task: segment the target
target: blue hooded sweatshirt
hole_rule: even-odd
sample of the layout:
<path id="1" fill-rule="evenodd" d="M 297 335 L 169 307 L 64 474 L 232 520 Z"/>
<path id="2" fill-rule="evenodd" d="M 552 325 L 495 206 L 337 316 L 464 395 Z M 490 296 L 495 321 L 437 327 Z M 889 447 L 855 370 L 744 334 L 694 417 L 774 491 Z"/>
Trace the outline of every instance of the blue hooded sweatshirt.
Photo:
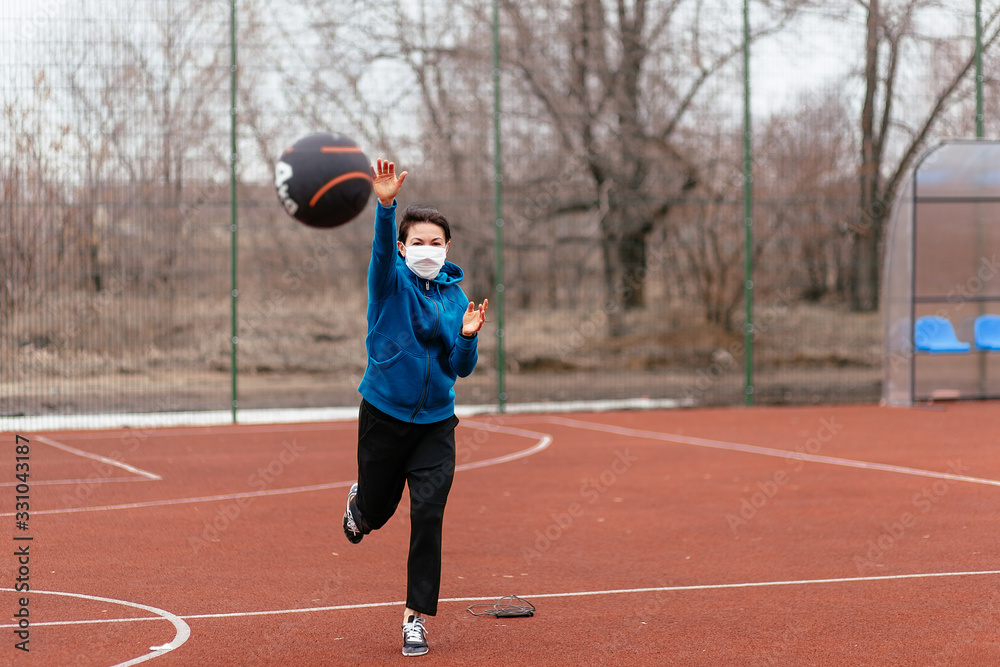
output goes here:
<path id="1" fill-rule="evenodd" d="M 477 337 L 467 338 L 461 335 L 462 318 L 470 302 L 458 283 L 465 277 L 460 267 L 448 261 L 433 280 L 422 279 L 410 270 L 397 251 L 396 202 L 389 208 L 377 204 L 372 254 L 368 272 L 368 301 L 367 368 L 358 388 L 364 399 L 380 411 L 406 422 L 431 423 L 447 419 L 454 414 L 454 387 L 457 377 L 470 375 L 478 360 Z"/>

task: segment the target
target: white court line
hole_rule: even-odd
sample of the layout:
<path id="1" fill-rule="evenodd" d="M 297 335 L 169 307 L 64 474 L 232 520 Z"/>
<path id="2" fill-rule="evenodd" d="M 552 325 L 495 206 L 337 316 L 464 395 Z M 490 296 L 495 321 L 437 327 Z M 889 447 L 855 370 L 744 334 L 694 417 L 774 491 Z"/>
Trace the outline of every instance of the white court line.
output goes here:
<path id="1" fill-rule="evenodd" d="M 238 426 L 230 428 L 222 427 L 209 427 L 185 429 L 178 428 L 151 433 L 146 432 L 140 437 L 144 439 L 157 436 L 174 438 L 180 435 L 216 435 L 230 433 L 246 434 L 295 431 L 338 430 L 341 424 L 326 425 L 314 424 L 293 424 L 287 425 Z M 108 463 L 143 476 L 143 478 L 94 477 L 89 479 L 33 481 L 32 486 L 46 485 L 83 484 L 114 482 L 143 482 L 151 479 L 162 480 L 160 476 L 133 467 L 113 459 L 109 459 L 53 441 L 42 436 L 33 436 L 35 439 L 72 453 Z M 108 440 L 107 434 L 97 435 L 86 434 L 73 436 L 75 439 Z M 0 482 L 0 487 L 15 486 L 19 482 Z M 132 434 L 132 438 L 140 438 Z"/>
<path id="2" fill-rule="evenodd" d="M 853 583 L 991 575 L 1000 575 L 1000 570 L 940 572 L 801 580 L 793 580 L 653 587 L 531 594 L 518 594 L 523 599 L 541 599 L 633 594 L 737 589 Z M 352 610 L 405 605 L 405 601 L 392 601 L 303 608 L 257 611 L 178 615 L 178 619 L 184 621 L 204 619 L 238 618 Z M 160 620 L 152 617 L 104 619 L 43 622 L 34 622 L 31 626 L 83 625 L 109 623 L 123 623 L 154 620 Z M 440 603 L 495 601 L 504 596 L 492 596 L 441 598 Z M 17 627 L 9 624 L 0 625 L 0 629 Z M 14 589 L 0 589 L 10 591 Z"/>
<path id="3" fill-rule="evenodd" d="M 53 595 L 71 597 L 132 607 L 153 613 L 156 617 L 144 618 L 140 620 L 167 620 L 176 628 L 175 636 L 169 643 L 154 647 L 150 647 L 150 652 L 139 657 L 111 666 L 114 667 L 127 667 L 142 663 L 170 652 L 179 647 L 187 641 L 191 634 L 190 626 L 180 617 L 165 610 L 147 605 L 117 599 L 74 593 L 31 589 L 31 594 Z M 32 622 L 31 626 L 49 625 L 43 622 Z M 0 591 L 18 592 L 11 588 L 0 588 Z M 15 624 L 0 626 L 6 628 L 19 627 Z M 121 623 L 138 619 L 120 619 Z"/>
<path id="4" fill-rule="evenodd" d="M 137 468 L 126 463 L 82 450 L 54 441 L 43 436 L 35 436 L 35 440 L 42 442 L 56 448 L 86 458 L 96 460 L 101 462 L 153 480 L 159 480 L 163 479 L 159 475 Z"/>
<path id="5" fill-rule="evenodd" d="M 216 411 L 133 413 L 59 415 L 8 417 L 0 418 L 0 429 L 11 432 L 93 429 L 142 428 L 163 428 L 181 426 L 222 426 L 234 424 L 231 410 Z M 238 414 L 239 423 L 275 423 L 315 421 L 315 422 L 357 419 L 358 407 L 345 408 L 303 408 L 282 410 L 240 410 Z"/>
<path id="6" fill-rule="evenodd" d="M 8 432 L 111 429 L 126 428 L 130 429 L 220 426 L 233 426 L 233 416 L 230 410 L 216 411 L 94 414 L 0 417 L 0 431 Z M 593 412 L 628 409 L 665 409 L 694 406 L 695 402 L 683 399 L 653 399 L 644 398 L 598 401 L 520 403 L 505 403 L 505 413 L 568 412 Z M 358 406 L 330 408 L 256 409 L 239 409 L 238 424 L 267 424 L 317 422 L 348 422 L 357 420 Z M 455 414 L 462 417 L 480 414 L 497 414 L 498 404 L 492 403 L 476 405 L 456 405 Z"/>
<path id="7" fill-rule="evenodd" d="M 966 482 L 996 486 L 1000 486 L 1000 481 L 996 480 L 919 469 L 908 467 L 812 454 L 751 445 L 634 429 L 559 417 L 547 417 L 544 421 L 555 424 L 631 437 L 643 438 L 716 449 L 734 451 L 847 467 L 882 471 L 924 477 Z"/>
<path id="8" fill-rule="evenodd" d="M 63 514 L 87 512 L 110 511 L 174 505 L 213 502 L 235 499 L 294 494 L 325 490 L 342 487 L 349 487 L 354 481 L 345 481 L 306 486 L 284 488 L 250 492 L 243 492 L 210 496 L 194 497 L 141 502 L 102 506 L 64 508 L 60 509 L 32 511 L 32 515 L 53 514 Z M 13 513 L 0 513 L 0 516 L 13 516 Z"/>
<path id="9" fill-rule="evenodd" d="M 146 482 L 151 481 L 145 478 L 135 477 L 120 478 L 122 477 L 94 477 L 96 478 L 84 479 L 50 480 L 41 481 L 37 480 L 31 481 L 31 486 L 50 485 L 88 484 L 93 484 L 115 482 Z M 16 486 L 20 482 L 0 482 L 0 487 L 5 487 Z"/>
<path id="10" fill-rule="evenodd" d="M 698 590 L 713 590 L 817 584 L 865 582 L 904 579 L 985 575 L 1000 575 L 1000 570 L 982 571 L 910 574 L 804 580 L 778 581 L 655 587 L 553 593 L 527 594 L 517 596 L 526 599 L 577 597 L 658 592 L 678 592 Z M 333 611 L 405 605 L 405 601 L 399 601 L 286 610 L 255 612 L 238 612 L 215 614 L 187 615 L 181 617 L 187 620 L 287 614 L 326 611 Z M 438 601 L 443 603 L 454 602 L 472 602 L 496 600 L 503 596 L 445 598 Z"/>
<path id="11" fill-rule="evenodd" d="M 181 427 L 168 425 L 164 426 L 125 427 L 121 430 L 113 429 L 115 437 L 132 441 L 142 441 L 157 437 L 175 438 L 179 436 L 212 437 L 219 435 L 241 435 L 271 433 L 306 432 L 318 431 L 322 432 L 357 429 L 356 417 L 354 423 L 341 421 L 318 423 L 309 422 L 297 423 L 253 424 L 234 424 Z M 81 432 L 72 434 L 73 440 L 108 440 L 108 433 Z"/>
<path id="12" fill-rule="evenodd" d="M 207 496 L 88 507 L 76 507 L 47 510 L 36 510 L 31 513 L 35 515 L 52 514 L 64 514 L 84 512 L 110 511 L 174 505 L 187 504 L 302 493 L 349 487 L 355 480 L 314 485 Z M 479 468 L 508 462 L 536 454 L 549 446 L 552 441 L 551 435 L 509 427 L 472 422 L 467 425 L 473 428 L 505 433 L 538 439 L 537 443 L 527 449 L 481 461 L 463 464 L 456 466 L 456 471 Z M 14 516 L 14 513 L 0 513 L 0 517 L 7 516 Z"/>

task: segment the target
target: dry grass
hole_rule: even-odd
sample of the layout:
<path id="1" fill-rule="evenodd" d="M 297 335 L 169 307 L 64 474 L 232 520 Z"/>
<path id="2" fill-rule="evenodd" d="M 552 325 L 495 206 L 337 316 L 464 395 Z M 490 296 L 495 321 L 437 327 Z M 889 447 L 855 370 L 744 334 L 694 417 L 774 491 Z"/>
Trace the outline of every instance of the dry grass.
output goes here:
<path id="1" fill-rule="evenodd" d="M 217 409 L 227 398 L 231 360 L 229 299 L 180 297 L 167 309 L 162 298 L 118 295 L 111 299 L 58 297 L 41 308 L 26 309 L 11 317 L 10 339 L 18 342 L 0 376 L 4 412 L 65 411 L 79 405 L 81 392 L 110 410 L 153 404 L 178 409 Z M 712 325 L 687 310 L 661 308 L 627 313 L 620 323 L 627 332 L 614 338 L 608 334 L 609 316 L 598 308 L 517 310 L 506 314 L 504 343 L 509 400 L 563 400 L 649 396 L 693 396 L 701 403 L 742 402 L 743 337 Z M 240 300 L 237 359 L 243 407 L 356 404 L 356 387 L 365 367 L 365 301 L 362 289 L 278 292 L 245 293 Z M 880 315 L 851 313 L 838 306 L 801 305 L 760 311 L 754 357 L 761 399 L 770 402 L 815 402 L 819 396 L 838 401 L 838 396 L 877 398 L 881 350 Z M 459 401 L 478 403 L 495 401 L 497 344 L 495 311 L 480 342 L 481 364 L 474 377 L 459 383 Z M 146 399 L 122 394 L 148 394 Z"/>

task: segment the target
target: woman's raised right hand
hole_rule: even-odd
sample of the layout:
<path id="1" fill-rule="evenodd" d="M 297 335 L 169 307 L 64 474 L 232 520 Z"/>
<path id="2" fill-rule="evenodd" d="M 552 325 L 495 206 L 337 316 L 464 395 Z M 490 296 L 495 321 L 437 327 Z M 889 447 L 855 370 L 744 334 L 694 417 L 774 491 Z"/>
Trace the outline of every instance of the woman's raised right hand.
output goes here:
<path id="1" fill-rule="evenodd" d="M 371 165 L 373 180 L 373 188 L 377 197 L 384 207 L 391 207 L 404 181 L 407 174 L 405 170 L 396 176 L 394 163 L 378 157 L 376 164 Z"/>

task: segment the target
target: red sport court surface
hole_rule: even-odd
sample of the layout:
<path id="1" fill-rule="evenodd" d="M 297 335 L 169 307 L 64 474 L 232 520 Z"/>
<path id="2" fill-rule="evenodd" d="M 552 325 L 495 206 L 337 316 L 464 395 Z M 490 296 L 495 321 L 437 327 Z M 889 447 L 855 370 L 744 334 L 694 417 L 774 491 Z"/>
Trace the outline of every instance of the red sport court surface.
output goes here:
<path id="1" fill-rule="evenodd" d="M 0 608 L 4 617 L 0 664 L 69 666 L 182 665 L 532 664 L 541 665 L 1000 665 L 1000 565 L 997 561 L 1000 496 L 999 403 L 951 403 L 911 409 L 852 406 L 464 416 L 457 432 L 459 466 L 445 518 L 441 603 L 436 617 L 428 618 L 429 655 L 405 659 L 400 651 L 409 527 L 406 499 L 387 526 L 351 546 L 340 528 L 346 494 L 357 470 L 355 422 L 20 433 L 30 440 L 30 514 L 26 528 L 16 528 L 15 433 L 3 434 L 0 502 L 7 554 L 0 562 Z M 466 608 L 509 595 L 524 597 L 537 608 L 532 618 L 473 616 Z M 29 653 L 15 648 L 22 597 L 27 597 Z M 14 592 L 22 545 L 28 545 L 29 592 Z"/>

